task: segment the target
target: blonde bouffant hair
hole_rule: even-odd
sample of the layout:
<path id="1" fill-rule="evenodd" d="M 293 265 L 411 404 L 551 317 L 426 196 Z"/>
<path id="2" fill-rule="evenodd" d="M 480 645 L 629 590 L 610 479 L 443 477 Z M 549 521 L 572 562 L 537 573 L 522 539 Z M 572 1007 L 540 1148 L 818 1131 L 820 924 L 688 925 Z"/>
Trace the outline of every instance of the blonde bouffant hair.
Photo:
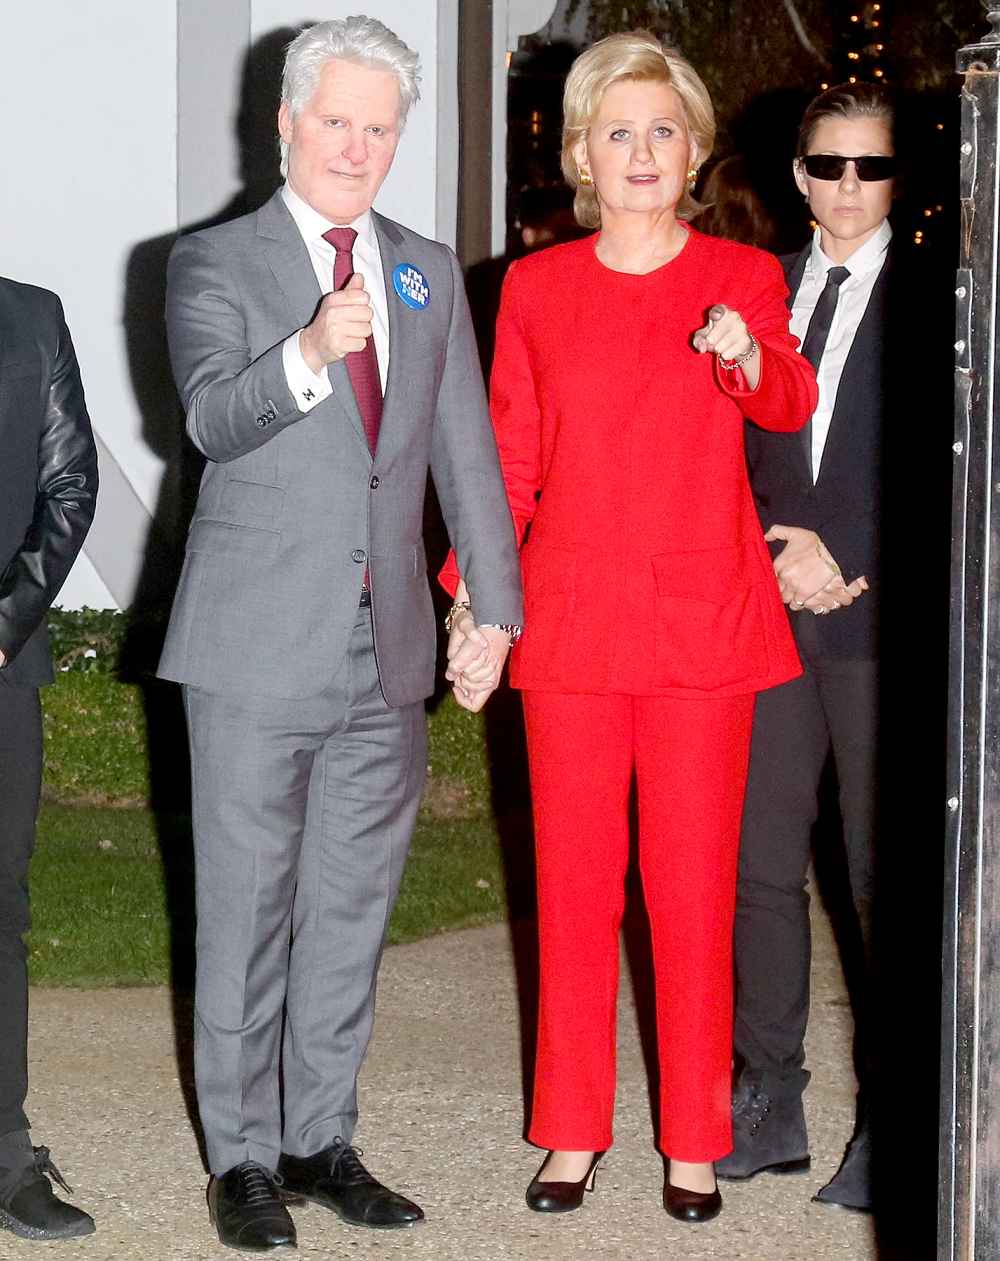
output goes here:
<path id="1" fill-rule="evenodd" d="M 689 131 L 697 147 L 696 166 L 705 161 L 712 151 L 716 129 L 714 110 L 706 87 L 689 62 L 677 51 L 665 45 L 652 33 L 645 29 L 607 36 L 582 53 L 572 65 L 564 88 L 561 166 L 566 180 L 575 191 L 574 214 L 580 226 L 597 229 L 601 222 L 599 204 L 594 186 L 582 184 L 573 150 L 586 136 L 606 90 L 613 84 L 624 80 L 670 84 L 680 97 Z M 678 218 L 690 219 L 701 207 L 687 188 L 677 207 Z"/>

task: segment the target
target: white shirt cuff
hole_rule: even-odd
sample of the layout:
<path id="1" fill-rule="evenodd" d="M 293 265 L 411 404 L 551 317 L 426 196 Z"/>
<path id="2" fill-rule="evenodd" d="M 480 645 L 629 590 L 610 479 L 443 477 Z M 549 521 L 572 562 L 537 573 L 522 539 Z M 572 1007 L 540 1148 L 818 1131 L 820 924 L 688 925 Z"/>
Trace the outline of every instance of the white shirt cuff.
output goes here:
<path id="1" fill-rule="evenodd" d="M 332 389 L 326 369 L 320 374 L 313 373 L 304 359 L 300 347 L 301 330 L 288 337 L 283 344 L 282 353 L 283 368 L 287 383 L 301 413 L 307 413 L 320 402 L 331 395 Z"/>

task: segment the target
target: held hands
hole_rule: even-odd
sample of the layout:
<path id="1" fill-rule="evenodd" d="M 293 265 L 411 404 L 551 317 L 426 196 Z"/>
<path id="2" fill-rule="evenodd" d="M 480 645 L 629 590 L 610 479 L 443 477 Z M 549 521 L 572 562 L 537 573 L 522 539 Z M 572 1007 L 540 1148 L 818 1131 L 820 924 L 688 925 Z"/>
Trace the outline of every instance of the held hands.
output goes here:
<path id="1" fill-rule="evenodd" d="M 453 690 L 457 703 L 471 712 L 478 712 L 498 685 L 510 645 L 508 633 L 500 628 L 477 626 L 469 611 L 453 619 L 447 651 L 448 665 L 445 677 L 454 685 Z"/>
<path id="2" fill-rule="evenodd" d="M 343 359 L 347 354 L 363 350 L 367 339 L 372 335 L 373 310 L 361 274 L 355 272 L 343 289 L 324 296 L 311 323 L 302 330 L 299 344 L 305 362 L 315 374 L 319 374 L 327 364 Z"/>
<path id="3" fill-rule="evenodd" d="M 848 607 L 870 587 L 863 574 L 849 584 L 845 583 L 839 567 L 817 534 L 806 528 L 774 524 L 765 535 L 766 542 L 784 541 L 785 545 L 773 563 L 783 602 L 796 612 L 805 608 L 817 615 Z"/>

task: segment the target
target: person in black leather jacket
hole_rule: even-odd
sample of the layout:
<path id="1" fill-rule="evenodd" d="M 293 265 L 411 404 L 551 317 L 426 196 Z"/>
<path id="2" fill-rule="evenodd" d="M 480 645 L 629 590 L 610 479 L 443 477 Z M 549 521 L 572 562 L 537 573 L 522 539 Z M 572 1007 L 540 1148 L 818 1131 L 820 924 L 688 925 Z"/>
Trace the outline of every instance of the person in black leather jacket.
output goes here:
<path id="1" fill-rule="evenodd" d="M 48 1177 L 64 1185 L 45 1147 L 33 1147 L 24 1110 L 27 1087 L 27 968 L 23 936 L 30 924 L 27 880 L 41 786 L 42 728 L 38 688 L 54 679 L 45 617 L 82 545 L 94 515 L 98 481 L 97 457 L 75 353 L 58 297 L 47 291 L 0 277 L 0 679 L 0 1226 L 28 1239 L 52 1239 L 92 1233 L 95 1224 L 89 1215 L 55 1196 Z"/>

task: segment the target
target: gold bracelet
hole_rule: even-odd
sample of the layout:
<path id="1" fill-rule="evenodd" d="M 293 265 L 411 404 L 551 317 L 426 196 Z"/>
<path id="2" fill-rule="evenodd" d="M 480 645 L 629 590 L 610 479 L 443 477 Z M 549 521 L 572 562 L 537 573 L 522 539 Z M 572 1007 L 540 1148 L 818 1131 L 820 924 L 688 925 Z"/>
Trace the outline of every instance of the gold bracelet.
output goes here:
<path id="1" fill-rule="evenodd" d="M 753 334 L 748 332 L 750 338 L 751 344 L 750 348 L 742 354 L 733 359 L 728 360 L 719 355 L 718 360 L 719 364 L 724 370 L 729 371 L 741 366 L 749 361 L 759 351 L 759 344 Z"/>
<path id="2" fill-rule="evenodd" d="M 471 604 L 467 601 L 455 601 L 445 615 L 444 624 L 446 633 L 450 634 L 455 621 L 462 612 L 471 612 Z"/>

